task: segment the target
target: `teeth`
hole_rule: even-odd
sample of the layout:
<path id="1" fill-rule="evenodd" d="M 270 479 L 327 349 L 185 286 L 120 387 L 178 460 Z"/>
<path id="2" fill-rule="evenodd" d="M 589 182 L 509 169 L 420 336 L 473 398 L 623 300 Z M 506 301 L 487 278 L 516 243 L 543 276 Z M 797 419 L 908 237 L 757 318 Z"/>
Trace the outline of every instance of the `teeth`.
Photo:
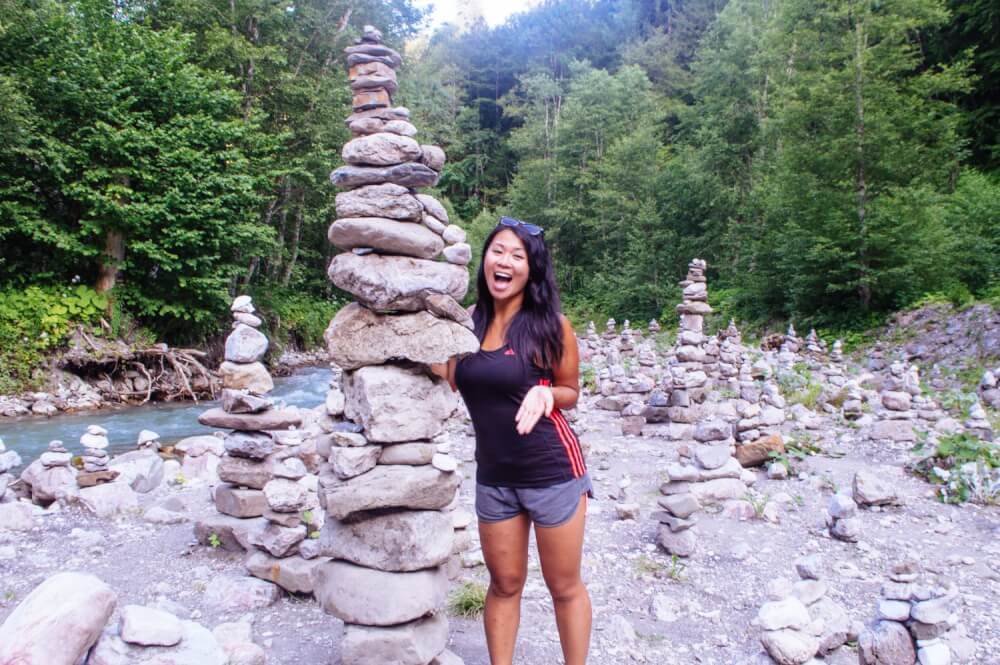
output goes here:
<path id="1" fill-rule="evenodd" d="M 499 278 L 512 279 L 512 276 L 506 273 L 499 272 L 495 272 L 494 274 L 496 278 Z"/>

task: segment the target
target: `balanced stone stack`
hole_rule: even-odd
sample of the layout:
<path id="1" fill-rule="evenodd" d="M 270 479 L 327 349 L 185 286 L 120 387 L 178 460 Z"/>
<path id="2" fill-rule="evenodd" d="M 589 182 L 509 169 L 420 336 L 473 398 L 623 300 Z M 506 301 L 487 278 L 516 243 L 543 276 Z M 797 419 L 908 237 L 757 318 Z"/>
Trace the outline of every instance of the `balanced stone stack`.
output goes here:
<path id="1" fill-rule="evenodd" d="M 434 377 L 426 367 L 478 351 L 468 312 L 458 304 L 468 290 L 467 264 L 471 255 L 463 230 L 450 223 L 442 203 L 414 189 L 436 185 L 445 157 L 442 149 L 417 143 L 407 109 L 391 107 L 400 55 L 381 43 L 381 33 L 368 26 L 357 44 L 346 49 L 356 112 L 346 121 L 355 137 L 343 147 L 344 166 L 331 173 L 332 183 L 347 190 L 336 197 L 337 220 L 330 226 L 329 239 L 342 252 L 333 259 L 328 270 L 331 281 L 357 300 L 339 311 L 325 334 L 332 361 L 343 370 L 343 412 L 358 431 L 333 431 L 317 450 L 328 459 L 320 471 L 320 501 L 328 514 L 317 549 L 335 560 L 318 565 L 313 574 L 316 596 L 324 609 L 345 622 L 341 653 L 343 664 L 382 663 L 417 665 L 458 660 L 446 650 L 449 624 L 442 610 L 449 585 L 445 565 L 452 553 L 455 529 L 447 508 L 453 507 L 461 477 L 445 443 L 434 443 L 458 404 L 447 383 Z"/>
<path id="2" fill-rule="evenodd" d="M 36 504 L 47 506 L 56 501 L 67 499 L 78 493 L 77 471 L 71 464 L 72 456 L 60 441 L 51 441 L 46 452 L 26 467 L 20 474 L 20 480 L 30 488 L 30 499 Z M 0 468 L 6 467 L 9 462 L 13 461 L 20 465 L 20 458 L 14 453 L 12 457 L 9 451 L 0 455 Z"/>
<path id="3" fill-rule="evenodd" d="M 107 452 L 109 441 L 107 437 L 107 430 L 97 425 L 90 425 L 80 439 L 80 443 L 84 446 L 84 452 L 80 455 L 83 465 L 83 472 L 77 475 L 77 482 L 80 487 L 90 487 L 112 481 L 119 475 L 117 471 L 113 471 L 109 469 L 110 458 Z"/>
<path id="4" fill-rule="evenodd" d="M 661 330 L 661 326 L 656 319 L 651 319 L 648 325 L 648 330 L 651 337 L 655 337 Z"/>
<path id="5" fill-rule="evenodd" d="M 864 630 L 859 637 L 859 661 L 861 665 L 876 665 L 902 663 L 911 664 L 918 661 L 922 665 L 946 665 L 970 662 L 975 654 L 975 643 L 968 638 L 957 614 L 960 603 L 958 588 L 954 584 L 936 585 L 921 579 L 919 566 L 913 561 L 902 561 L 891 567 L 890 580 L 882 586 L 882 597 L 878 606 L 878 620 Z"/>
<path id="6" fill-rule="evenodd" d="M 14 482 L 14 477 L 8 472 L 21 464 L 21 459 L 17 451 L 7 451 L 2 438 L 0 438 L 0 503 L 10 503 L 16 501 L 16 495 L 10 487 Z"/>
<path id="7" fill-rule="evenodd" d="M 705 364 L 706 356 L 705 347 L 707 339 L 704 333 L 704 316 L 712 311 L 707 301 L 706 261 L 696 258 L 690 262 L 686 278 L 680 282 L 683 301 L 676 307 L 680 320 L 678 338 L 671 352 L 661 384 L 664 392 L 654 392 L 642 414 L 648 422 L 655 423 L 664 422 L 694 424 L 701 415 L 700 406 L 711 387 Z M 667 403 L 663 404 L 665 395 Z"/>
<path id="8" fill-rule="evenodd" d="M 297 593 L 311 593 L 311 570 L 323 561 L 310 562 L 298 555 L 302 544 L 322 522 L 314 476 L 309 476 L 305 463 L 300 458 L 302 414 L 298 409 L 278 407 L 266 395 L 273 387 L 273 381 L 261 361 L 269 346 L 268 339 L 257 328 L 260 324 L 249 297 L 241 296 L 233 303 L 234 325 L 225 345 L 227 362 L 234 370 L 225 375 L 221 408 L 210 409 L 198 418 L 204 426 L 230 430 L 224 437 L 224 452 L 218 466 L 219 485 L 214 489 L 214 502 L 220 515 L 203 520 L 196 529 L 203 542 L 215 533 L 218 545 L 235 550 L 247 550 L 250 554 L 244 563 L 251 574 Z M 191 446 L 211 447 L 211 437 L 199 437 L 202 441 L 191 440 Z M 231 381 L 235 376 L 252 376 L 251 382 Z"/>
<path id="9" fill-rule="evenodd" d="M 861 528 L 861 522 L 857 516 L 858 506 L 853 497 L 839 493 L 831 496 L 828 505 L 827 525 L 831 536 L 836 539 L 846 542 L 855 542 L 859 539 Z"/>
<path id="10" fill-rule="evenodd" d="M 916 367 L 907 367 L 903 362 L 895 362 L 890 365 L 889 374 L 882 383 L 880 394 L 881 409 L 878 413 L 878 420 L 872 425 L 871 438 L 875 440 L 886 440 L 894 442 L 912 442 L 916 440 L 916 432 L 913 425 L 914 413 L 911 409 L 912 398 L 920 394 L 919 375 Z"/>
<path id="11" fill-rule="evenodd" d="M 665 495 L 660 504 L 667 512 L 654 515 L 661 524 L 658 542 L 667 552 L 680 556 L 689 556 L 695 551 L 696 541 L 691 527 L 694 523 L 688 508 L 714 501 L 723 501 L 743 496 L 746 490 L 745 483 L 741 480 L 743 468 L 738 460 L 734 457 L 735 441 L 732 424 L 718 417 L 710 417 L 700 421 L 692 432 L 695 443 L 685 448 L 686 455 L 678 462 L 670 464 L 666 471 L 668 481 L 661 486 L 661 493 Z M 686 513 L 682 518 L 679 512 Z"/>
<path id="12" fill-rule="evenodd" d="M 606 328 L 602 338 L 609 342 L 617 339 L 618 335 L 616 328 L 616 322 L 614 318 L 609 318 L 606 323 Z"/>
<path id="13" fill-rule="evenodd" d="M 964 430 L 985 441 L 992 441 L 994 437 L 994 433 L 985 410 L 980 402 L 977 399 L 970 407 L 968 419 L 964 422 Z"/>
<path id="14" fill-rule="evenodd" d="M 767 586 L 771 599 L 761 607 L 755 621 L 762 630 L 761 642 L 770 657 L 780 665 L 801 665 L 808 662 L 818 662 L 811 659 L 817 656 L 826 656 L 850 640 L 857 638 L 846 610 L 828 596 L 828 584 L 817 576 L 811 566 L 797 566 L 801 579 L 793 583 L 784 578 L 775 579 Z"/>
<path id="15" fill-rule="evenodd" d="M 258 396 L 268 394 L 274 387 L 273 380 L 265 365 L 261 361 L 268 350 L 268 339 L 258 329 L 262 324 L 261 319 L 254 314 L 255 309 L 250 296 L 243 295 L 236 298 L 231 307 L 234 319 L 232 331 L 225 343 L 225 360 L 220 366 L 219 371 L 222 377 L 224 389 L 243 390 Z"/>

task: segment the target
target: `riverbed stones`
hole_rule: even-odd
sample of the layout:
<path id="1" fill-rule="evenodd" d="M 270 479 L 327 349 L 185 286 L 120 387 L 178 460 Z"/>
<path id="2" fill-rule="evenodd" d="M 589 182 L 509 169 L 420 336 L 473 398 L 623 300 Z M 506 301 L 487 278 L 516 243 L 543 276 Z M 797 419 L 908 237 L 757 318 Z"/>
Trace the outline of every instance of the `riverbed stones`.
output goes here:
<path id="1" fill-rule="evenodd" d="M 99 638 L 117 603 L 117 596 L 109 586 L 93 575 L 73 572 L 66 572 L 53 575 L 40 584 L 17 606 L 0 627 L 0 663 L 34 665 L 76 665 L 82 661 L 90 648 Z"/>
<path id="2" fill-rule="evenodd" d="M 351 250 L 357 248 L 370 248 L 380 253 L 402 255 L 423 259 L 434 259 L 440 255 L 445 246 L 442 237 L 423 225 L 389 219 L 374 217 L 337 219 L 331 226 L 328 235 L 331 244 L 342 250 Z"/>
<path id="3" fill-rule="evenodd" d="M 208 427 L 221 428 L 251 432 L 265 430 L 285 430 L 299 427 L 302 422 L 302 416 L 297 409 L 292 408 L 282 409 L 273 409 L 259 413 L 243 414 L 227 413 L 221 408 L 213 408 L 200 415 L 198 419 L 199 423 Z"/>
<path id="4" fill-rule="evenodd" d="M 411 161 L 406 163 L 389 166 L 364 166 L 350 165 L 341 167 L 333 171 L 330 177 L 331 181 L 335 186 L 347 188 L 388 183 L 414 188 L 436 186 L 440 174 L 425 164 Z"/>
<path id="5" fill-rule="evenodd" d="M 399 315 L 381 315 L 354 302 L 339 310 L 324 335 L 332 361 L 345 370 L 353 370 L 372 365 L 380 365 L 390 361 L 405 360 L 424 364 L 443 363 L 453 356 L 461 357 L 475 352 L 478 348 L 478 340 L 472 332 L 457 323 L 439 318 L 425 311 Z"/>

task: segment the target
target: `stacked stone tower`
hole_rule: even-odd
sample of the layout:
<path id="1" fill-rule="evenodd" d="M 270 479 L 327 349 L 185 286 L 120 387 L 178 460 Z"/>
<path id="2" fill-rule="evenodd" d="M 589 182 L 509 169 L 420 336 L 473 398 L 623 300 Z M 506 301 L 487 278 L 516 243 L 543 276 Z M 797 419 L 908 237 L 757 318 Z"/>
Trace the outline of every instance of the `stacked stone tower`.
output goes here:
<path id="1" fill-rule="evenodd" d="M 307 467 L 300 457 L 302 440 L 298 429 L 303 421 L 299 409 L 277 407 L 267 395 L 273 388 L 273 381 L 261 361 L 269 348 L 268 338 L 258 330 L 262 322 L 255 314 L 250 296 L 239 296 L 233 304 L 234 327 L 225 344 L 227 371 L 223 373 L 222 407 L 208 410 L 199 417 L 199 422 L 206 426 L 230 430 L 224 437 L 224 452 L 217 467 L 221 482 L 214 490 L 214 502 L 220 514 L 203 521 L 195 528 L 200 540 L 229 549 L 245 549 L 248 553 L 245 565 L 250 573 L 296 593 L 311 593 L 310 570 L 320 562 L 310 562 L 300 555 L 301 548 L 322 521 L 316 493 L 310 490 Z M 199 437 L 198 443 L 210 448 L 213 437 Z M 187 454 L 198 452 L 195 446 Z M 212 532 L 217 540 L 211 543 Z"/>
<path id="2" fill-rule="evenodd" d="M 445 565 L 453 549 L 454 530 L 447 509 L 452 507 L 461 479 L 445 445 L 433 442 L 458 404 L 448 385 L 431 374 L 427 366 L 479 350 L 468 313 L 457 302 L 467 294 L 470 251 L 461 228 L 450 224 L 444 208 L 436 199 L 416 192 L 416 188 L 436 185 L 445 157 L 441 148 L 418 144 L 408 110 L 392 107 L 400 55 L 381 43 L 381 33 L 367 26 L 361 39 L 346 50 L 355 110 L 346 122 L 354 135 L 341 152 L 346 165 L 330 174 L 333 184 L 345 190 L 336 197 L 337 220 L 330 226 L 329 239 L 342 253 L 333 258 L 328 273 L 332 283 L 356 297 L 332 321 L 325 335 L 333 362 L 343 370 L 344 416 L 358 426 L 356 431 L 334 431 L 318 451 L 328 459 L 320 470 L 320 500 L 328 516 L 320 537 L 320 553 L 334 558 L 314 570 L 315 595 L 326 611 L 346 622 L 341 654 L 344 665 L 379 662 L 412 665 L 458 661 L 446 649 L 449 625 L 443 612 L 448 582 Z"/>

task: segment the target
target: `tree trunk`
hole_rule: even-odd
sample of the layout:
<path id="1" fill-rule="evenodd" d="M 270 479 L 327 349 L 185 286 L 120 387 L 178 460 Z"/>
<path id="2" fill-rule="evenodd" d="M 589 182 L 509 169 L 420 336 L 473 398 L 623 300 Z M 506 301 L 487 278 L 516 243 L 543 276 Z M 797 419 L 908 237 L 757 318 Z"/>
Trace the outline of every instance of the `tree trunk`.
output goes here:
<path id="1" fill-rule="evenodd" d="M 299 252 L 302 225 L 304 213 L 304 195 L 300 195 L 295 217 L 289 257 L 285 265 L 281 279 L 281 286 L 287 287 L 291 279 Z"/>
<path id="2" fill-rule="evenodd" d="M 105 238 L 105 248 L 99 259 L 99 274 L 95 288 L 98 293 L 103 293 L 111 290 L 116 286 L 119 269 L 125 257 L 125 238 L 123 232 L 116 230 L 107 230 Z"/>

